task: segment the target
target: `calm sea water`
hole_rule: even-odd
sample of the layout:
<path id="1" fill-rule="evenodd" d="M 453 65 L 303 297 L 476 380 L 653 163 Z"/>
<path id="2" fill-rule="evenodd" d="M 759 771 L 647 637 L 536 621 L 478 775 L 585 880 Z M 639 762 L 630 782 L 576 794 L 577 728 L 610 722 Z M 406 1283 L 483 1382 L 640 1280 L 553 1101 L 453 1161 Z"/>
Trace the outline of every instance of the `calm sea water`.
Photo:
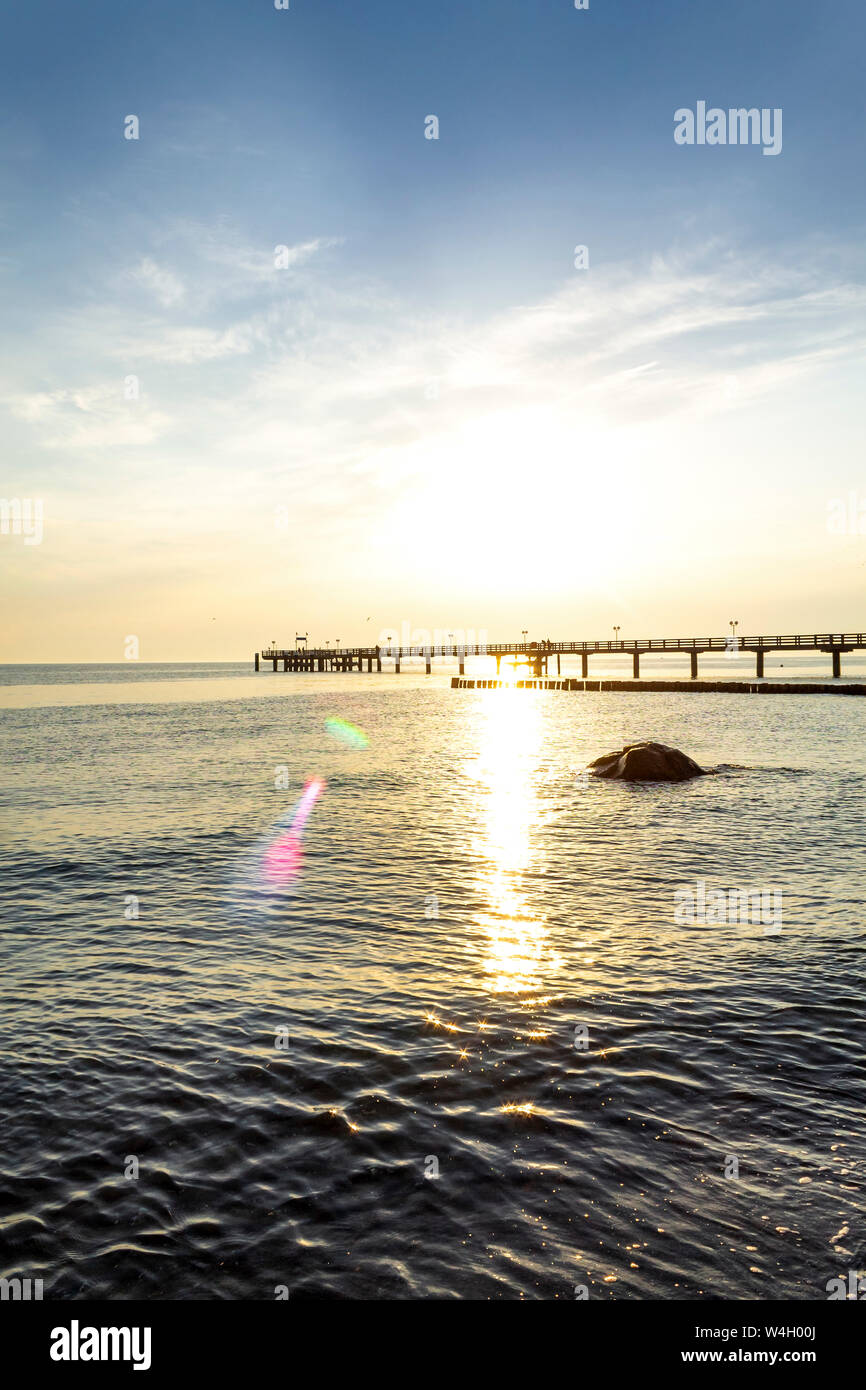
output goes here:
<path id="1" fill-rule="evenodd" d="M 284 1284 L 292 1297 L 573 1299 L 582 1284 L 593 1298 L 824 1298 L 827 1279 L 865 1266 L 864 1233 L 863 879 L 866 700 L 828 697 L 453 691 L 438 677 L 251 675 L 248 666 L 6 668 L 1 675 L 6 864 L 3 909 L 0 1274 L 44 1278 L 46 1298 L 269 1299 Z M 719 774 L 675 787 L 583 781 L 586 760 L 642 736 L 676 744 Z M 756 924 L 676 925 L 673 893 L 701 879 L 708 888 L 774 888 L 783 894 L 781 932 Z M 327 783 L 307 822 L 300 876 L 276 892 L 262 871 L 261 840 L 295 805 L 309 776 Z M 333 716 L 362 727 L 370 746 L 351 749 L 326 731 Z"/>

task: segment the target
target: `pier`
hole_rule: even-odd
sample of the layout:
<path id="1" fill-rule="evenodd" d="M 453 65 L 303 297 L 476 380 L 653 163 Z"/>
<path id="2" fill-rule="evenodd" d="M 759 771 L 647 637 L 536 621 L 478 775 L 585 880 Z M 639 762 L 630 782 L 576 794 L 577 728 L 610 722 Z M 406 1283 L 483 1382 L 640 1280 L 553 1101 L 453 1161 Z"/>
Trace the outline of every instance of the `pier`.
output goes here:
<path id="1" fill-rule="evenodd" d="M 776 636 L 595 640 L 420 645 L 353 648 L 268 648 L 254 654 L 255 671 L 260 671 L 262 663 L 272 663 L 273 671 L 298 672 L 392 672 L 399 675 L 403 660 L 424 658 L 426 675 L 432 674 L 434 657 L 457 662 L 459 676 L 464 676 L 468 657 L 494 657 L 498 677 L 503 660 L 526 666 L 535 680 L 549 677 L 555 659 L 557 677 L 561 676 L 562 656 L 580 656 L 582 681 L 589 680 L 589 660 L 594 655 L 632 657 L 632 679 L 645 689 L 648 683 L 640 680 L 640 660 L 643 655 L 669 653 L 689 654 L 691 682 L 698 682 L 700 656 L 711 653 L 726 654 L 733 658 L 748 652 L 756 657 L 756 679 L 763 679 L 766 653 L 817 651 L 831 656 L 833 680 L 841 679 L 841 655 L 866 647 L 866 633 L 828 633 Z"/>

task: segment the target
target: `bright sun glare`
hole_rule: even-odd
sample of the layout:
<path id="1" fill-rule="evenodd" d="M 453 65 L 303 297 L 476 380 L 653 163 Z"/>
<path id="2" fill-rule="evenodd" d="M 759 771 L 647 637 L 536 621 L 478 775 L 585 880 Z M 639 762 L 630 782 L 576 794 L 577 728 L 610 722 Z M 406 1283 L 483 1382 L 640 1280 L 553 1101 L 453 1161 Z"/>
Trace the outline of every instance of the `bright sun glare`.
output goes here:
<path id="1" fill-rule="evenodd" d="M 523 878 L 537 855 L 533 839 L 540 820 L 540 809 L 533 781 L 542 735 L 542 704 L 535 693 L 503 690 L 478 705 L 480 759 L 466 769 L 479 782 L 482 828 L 472 845 L 477 862 L 483 865 L 479 887 L 490 906 L 477 917 L 485 938 L 484 969 L 489 987 L 494 994 L 524 993 L 542 988 L 561 966 L 561 958 L 551 945 L 545 921 L 532 910 L 523 888 Z"/>

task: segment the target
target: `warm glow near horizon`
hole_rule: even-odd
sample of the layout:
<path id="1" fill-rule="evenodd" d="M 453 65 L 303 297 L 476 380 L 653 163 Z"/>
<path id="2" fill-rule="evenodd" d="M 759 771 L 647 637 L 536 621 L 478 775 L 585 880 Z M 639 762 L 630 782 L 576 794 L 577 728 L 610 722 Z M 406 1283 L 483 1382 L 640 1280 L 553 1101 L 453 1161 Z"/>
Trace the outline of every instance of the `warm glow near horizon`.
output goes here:
<path id="1" fill-rule="evenodd" d="M 316 85 L 282 41 L 259 47 L 240 102 L 217 106 L 197 49 L 187 50 L 180 86 L 139 54 L 140 140 L 125 140 L 120 119 L 132 97 L 120 77 L 97 111 L 79 99 L 31 112 L 28 138 L 15 142 L 4 224 L 4 498 L 41 505 L 40 535 L 0 534 L 0 563 L 7 602 L 0 661 L 122 661 L 131 636 L 142 660 L 247 660 L 270 639 L 372 645 L 384 629 L 471 630 L 490 637 L 604 638 L 614 626 L 645 637 L 725 632 L 732 615 L 754 633 L 863 628 L 866 501 L 862 456 L 866 289 L 858 202 L 848 177 L 844 202 L 815 183 L 846 157 L 844 132 L 821 130 L 821 110 L 788 103 L 783 151 L 766 160 L 757 149 L 689 150 L 673 141 L 673 114 L 694 82 L 673 50 L 648 72 L 637 19 L 619 75 L 585 72 L 577 108 L 573 14 L 535 24 L 547 78 L 532 85 L 531 113 L 488 124 L 501 95 L 494 72 L 479 74 L 469 107 L 449 61 L 424 92 L 396 65 L 371 111 L 329 10 L 302 19 L 306 60 L 339 77 L 337 109 L 321 110 Z M 633 102 L 637 82 L 646 117 L 611 128 L 606 149 L 588 141 L 576 112 Z M 70 17 L 60 26 L 74 63 L 58 68 L 57 81 L 85 83 L 93 61 Z M 505 69 L 525 79 L 522 25 L 502 30 Z M 26 214 L 35 170 L 54 190 L 49 217 Z M 422 107 L 436 90 L 445 108 L 438 141 L 425 138 Z M 406 32 L 407 53 L 428 52 L 429 44 Z"/>

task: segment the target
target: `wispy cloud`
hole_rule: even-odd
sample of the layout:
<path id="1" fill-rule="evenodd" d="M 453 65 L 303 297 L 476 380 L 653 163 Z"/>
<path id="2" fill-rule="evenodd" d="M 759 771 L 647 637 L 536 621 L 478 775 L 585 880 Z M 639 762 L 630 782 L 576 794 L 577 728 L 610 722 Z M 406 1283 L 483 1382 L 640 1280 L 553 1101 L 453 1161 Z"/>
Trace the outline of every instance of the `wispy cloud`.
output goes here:
<path id="1" fill-rule="evenodd" d="M 157 449 L 153 465 L 159 470 L 164 445 L 192 465 L 206 448 L 211 468 L 243 468 L 263 486 L 273 476 L 306 477 L 308 506 L 331 494 L 335 479 L 379 506 L 371 481 L 401 487 L 428 464 L 436 440 L 445 459 L 458 435 L 487 421 L 498 440 L 515 412 L 543 411 L 567 429 L 621 429 L 649 421 L 730 413 L 747 402 L 862 354 L 866 348 L 866 290 L 858 280 L 813 262 L 743 259 L 734 264 L 717 245 L 698 255 L 579 273 L 536 305 L 518 305 L 468 325 L 438 314 L 414 314 L 380 286 L 317 269 L 317 256 L 339 239 L 318 237 L 289 248 L 289 272 L 275 267 L 271 248 L 249 246 L 228 225 L 175 228 L 114 287 L 114 298 L 47 326 L 68 382 L 28 391 L 25 353 L 6 405 L 32 428 L 32 443 L 54 450 Z M 141 375 L 141 399 L 125 401 L 121 387 L 126 372 Z M 143 316 L 129 298 L 143 288 L 156 301 Z"/>
<path id="2" fill-rule="evenodd" d="M 179 277 L 166 268 L 160 266 L 150 257 L 144 257 L 130 273 L 130 278 L 152 292 L 162 306 L 167 308 L 181 300 L 184 295 L 184 287 Z"/>

